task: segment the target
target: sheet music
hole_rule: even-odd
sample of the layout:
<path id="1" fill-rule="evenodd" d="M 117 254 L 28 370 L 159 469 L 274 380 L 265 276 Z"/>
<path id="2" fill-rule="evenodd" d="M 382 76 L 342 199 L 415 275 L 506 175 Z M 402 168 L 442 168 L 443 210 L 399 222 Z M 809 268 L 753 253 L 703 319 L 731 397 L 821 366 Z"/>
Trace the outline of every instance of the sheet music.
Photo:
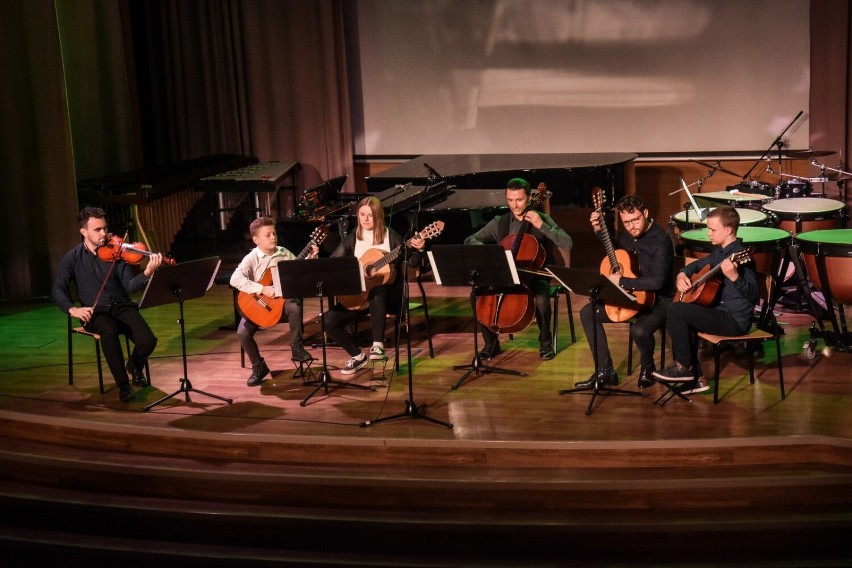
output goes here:
<path id="1" fill-rule="evenodd" d="M 545 271 L 551 275 L 551 277 L 558 281 L 560 285 L 567 289 L 573 293 L 581 295 L 587 295 L 587 291 L 578 291 L 574 290 L 563 281 L 552 271 L 547 267 L 545 267 Z M 619 286 L 613 286 L 623 295 L 627 298 L 632 302 L 636 302 L 637 299 L 636 296 L 630 293 Z M 606 278 L 606 277 L 600 274 L 601 278 Z"/>

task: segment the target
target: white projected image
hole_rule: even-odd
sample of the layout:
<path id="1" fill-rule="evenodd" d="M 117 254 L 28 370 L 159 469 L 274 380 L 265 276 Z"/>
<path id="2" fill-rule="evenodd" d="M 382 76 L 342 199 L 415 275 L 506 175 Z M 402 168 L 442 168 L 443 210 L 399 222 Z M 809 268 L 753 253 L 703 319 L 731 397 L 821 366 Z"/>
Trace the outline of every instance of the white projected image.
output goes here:
<path id="1" fill-rule="evenodd" d="M 358 155 L 413 155 L 435 153 L 648 152 L 763 152 L 801 110 L 808 111 L 809 87 L 808 0 L 656 0 L 359 0 L 356 5 L 358 68 L 352 70 L 353 121 Z M 792 148 L 807 148 L 807 128 L 798 128 L 787 141 Z"/>

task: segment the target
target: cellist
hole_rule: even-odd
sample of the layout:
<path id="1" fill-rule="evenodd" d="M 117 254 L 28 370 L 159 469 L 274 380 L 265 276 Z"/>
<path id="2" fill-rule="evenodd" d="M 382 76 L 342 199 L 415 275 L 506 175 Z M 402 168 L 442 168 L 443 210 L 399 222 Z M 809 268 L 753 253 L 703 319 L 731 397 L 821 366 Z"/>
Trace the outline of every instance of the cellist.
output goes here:
<path id="1" fill-rule="evenodd" d="M 530 225 L 529 234 L 542 244 L 550 243 L 568 252 L 574 246 L 571 237 L 547 214 L 527 208 L 531 198 L 531 188 L 529 183 L 521 178 L 514 178 L 508 182 L 506 190 L 506 200 L 510 211 L 493 219 L 477 232 L 466 238 L 465 244 L 498 244 L 510 235 L 517 233 L 524 222 Z M 534 277 L 528 285 L 529 291 L 534 296 L 536 322 L 539 329 L 539 355 L 542 360 L 550 360 L 555 357 L 551 327 L 552 309 L 550 299 L 550 279 L 545 277 Z M 498 333 L 478 323 L 485 345 L 478 355 L 488 361 L 502 352 L 499 341 Z M 553 259 L 549 258 L 546 263 L 553 264 Z M 551 247 L 545 246 L 549 256 Z"/>

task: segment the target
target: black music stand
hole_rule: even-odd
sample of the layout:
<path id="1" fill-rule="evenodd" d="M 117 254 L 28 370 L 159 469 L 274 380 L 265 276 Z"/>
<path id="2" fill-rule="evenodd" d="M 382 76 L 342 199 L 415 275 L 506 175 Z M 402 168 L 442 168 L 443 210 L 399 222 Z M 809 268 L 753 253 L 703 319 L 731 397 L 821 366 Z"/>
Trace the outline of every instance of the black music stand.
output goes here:
<path id="1" fill-rule="evenodd" d="M 454 366 L 453 370 L 467 370 L 453 385 L 452 389 L 457 389 L 473 372 L 477 376 L 488 373 L 503 374 L 515 376 L 527 376 L 523 372 L 490 366 L 483 364 L 478 350 L 478 321 L 476 307 L 476 290 L 478 286 L 499 289 L 519 285 L 520 283 L 511 253 L 499 245 L 434 245 L 428 253 L 437 284 L 445 286 L 463 286 L 468 284 L 471 288 L 470 297 L 473 319 L 473 338 L 474 354 L 471 364 Z"/>
<path id="2" fill-rule="evenodd" d="M 564 286 L 572 292 L 579 295 L 588 296 L 590 302 L 594 304 L 600 301 L 616 306 L 636 308 L 635 297 L 616 285 L 605 276 L 597 272 L 554 266 L 547 266 L 546 270 Z M 594 363 L 594 385 L 592 389 L 582 388 L 576 388 L 560 390 L 558 394 L 591 394 L 592 396 L 585 413 L 590 416 L 596 397 L 601 394 L 624 395 L 629 396 L 643 396 L 642 392 L 613 388 L 602 385 L 599 375 L 599 363 L 597 357 L 597 310 L 593 309 L 593 338 L 592 347 Z"/>
<path id="3" fill-rule="evenodd" d="M 276 265 L 278 269 L 273 275 L 273 281 L 276 288 L 280 287 L 280 293 L 284 298 L 307 297 L 313 295 L 319 297 L 320 305 L 321 338 L 322 352 L 322 368 L 317 381 L 308 381 L 303 384 L 317 387 L 299 403 L 303 408 L 313 396 L 322 389 L 327 396 L 331 386 L 374 391 L 372 387 L 331 379 L 327 367 L 324 317 L 325 313 L 323 300 L 324 296 L 351 295 L 366 291 L 363 272 L 357 257 L 338 257 L 280 262 Z"/>
<path id="4" fill-rule="evenodd" d="M 194 392 L 229 403 L 233 400 L 193 388 L 188 376 L 184 312 L 183 305 L 186 300 L 202 297 L 214 283 L 221 261 L 217 256 L 204 259 L 171 265 L 163 265 L 151 276 L 139 305 L 140 309 L 172 303 L 176 300 L 179 305 L 179 320 L 180 325 L 183 369 L 183 376 L 180 380 L 180 389 L 144 407 L 144 412 L 181 393 L 185 393 L 185 401 L 190 402 L 190 392 Z"/>

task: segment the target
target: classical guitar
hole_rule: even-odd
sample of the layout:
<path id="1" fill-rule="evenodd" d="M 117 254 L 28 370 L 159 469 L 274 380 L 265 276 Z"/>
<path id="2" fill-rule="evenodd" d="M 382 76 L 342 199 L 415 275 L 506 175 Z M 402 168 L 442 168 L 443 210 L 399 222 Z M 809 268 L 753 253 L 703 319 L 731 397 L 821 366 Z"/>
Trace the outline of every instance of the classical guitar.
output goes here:
<path id="1" fill-rule="evenodd" d="M 601 228 L 599 233 L 607 254 L 601 263 L 600 273 L 606 276 L 619 272 L 623 277 L 635 278 L 637 261 L 634 255 L 623 249 L 615 249 L 607 228 L 604 222 L 603 207 L 605 197 L 601 188 L 595 187 L 593 191 L 593 202 L 596 210 L 600 215 L 600 222 Z M 656 297 L 653 292 L 635 290 L 630 293 L 636 297 L 636 309 L 605 304 L 605 312 L 612 322 L 625 322 L 647 308 L 653 306 Z"/>
<path id="2" fill-rule="evenodd" d="M 252 294 L 240 291 L 237 298 L 237 306 L 244 317 L 261 328 L 267 328 L 277 324 L 280 320 L 286 300 L 282 297 L 272 297 L 261 294 Z M 295 259 L 300 260 L 306 259 L 310 254 L 312 245 L 320 245 L 325 239 L 329 232 L 329 225 L 320 225 L 312 232 L 309 242 Z M 273 281 L 272 272 L 275 268 L 274 264 L 268 268 L 257 282 L 264 286 L 271 286 Z"/>
<path id="3" fill-rule="evenodd" d="M 718 294 L 722 281 L 719 275 L 722 262 L 712 267 L 708 265 L 704 267 L 698 272 L 690 277 L 692 284 L 688 290 L 683 292 L 678 292 L 675 296 L 674 301 L 689 303 L 694 303 L 706 307 L 711 305 Z M 733 253 L 728 259 L 735 263 L 744 263 L 750 261 L 753 250 L 752 246 L 743 250 Z"/>
<path id="4" fill-rule="evenodd" d="M 369 249 L 358 259 L 364 271 L 366 291 L 352 295 L 337 296 L 338 302 L 349 310 L 362 310 L 368 307 L 368 297 L 371 290 L 377 286 L 383 285 L 393 282 L 396 276 L 396 271 L 392 264 L 399 256 L 403 244 L 388 253 L 379 249 Z M 415 234 L 412 238 L 430 239 L 438 235 L 442 232 L 445 225 L 443 221 L 435 221 Z M 410 242 L 411 238 L 406 244 L 406 247 Z"/>

